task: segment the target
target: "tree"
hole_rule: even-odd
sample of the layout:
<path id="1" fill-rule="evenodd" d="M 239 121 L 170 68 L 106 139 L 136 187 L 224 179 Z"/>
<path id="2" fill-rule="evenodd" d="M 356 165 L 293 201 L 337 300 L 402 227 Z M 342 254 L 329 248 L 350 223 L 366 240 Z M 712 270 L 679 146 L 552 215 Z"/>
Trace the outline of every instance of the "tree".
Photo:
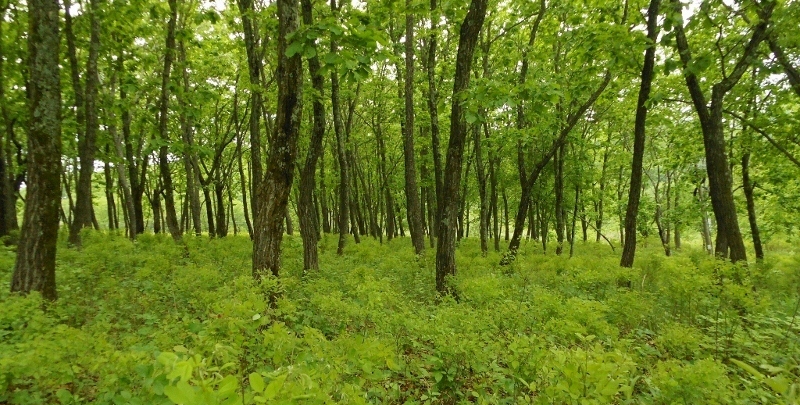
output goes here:
<path id="1" fill-rule="evenodd" d="M 625 267 L 632 267 L 636 248 L 636 228 L 642 184 L 642 170 L 645 142 L 645 134 L 648 106 L 655 62 L 655 51 L 659 28 L 658 23 L 660 0 L 651 0 L 648 9 L 647 30 L 648 46 L 645 52 L 643 69 L 642 68 L 640 89 L 636 109 L 636 118 L 634 132 L 634 139 L 633 160 L 631 166 L 631 172 L 629 193 L 625 219 L 625 236 L 624 245 L 620 266 Z"/>
<path id="2" fill-rule="evenodd" d="M 456 270 L 455 255 L 456 223 L 460 199 L 459 190 L 467 130 L 463 105 L 465 93 L 469 86 L 473 57 L 478 37 L 486 15 L 487 0 L 472 0 L 460 28 L 452 97 L 451 102 L 450 135 L 447 152 L 442 193 L 440 197 L 441 205 L 438 215 L 438 240 L 436 256 L 436 289 L 441 295 L 452 292 L 446 281 L 446 277 L 455 275 Z"/>
<path id="3" fill-rule="evenodd" d="M 253 277 L 260 281 L 267 271 L 277 278 L 280 268 L 280 250 L 283 233 L 283 227 L 289 194 L 292 184 L 301 116 L 302 98 L 302 61 L 300 53 L 288 54 L 290 36 L 299 28 L 299 9 L 297 0 L 277 0 L 278 23 L 278 40 L 277 53 L 278 67 L 276 75 L 278 90 L 275 131 L 272 137 L 265 175 L 254 196 L 260 201 L 254 222 L 253 255 Z"/>
<path id="4" fill-rule="evenodd" d="M 28 92 L 29 97 L 28 170 L 26 201 L 17 256 L 10 291 L 26 293 L 38 290 L 46 300 L 55 300 L 57 296 L 55 278 L 55 254 L 59 219 L 61 159 L 61 88 L 59 62 L 59 8 L 56 0 L 30 0 L 28 4 L 29 16 L 28 39 L 30 86 Z"/>
<path id="5" fill-rule="evenodd" d="M 419 193 L 414 145 L 414 101 L 413 97 L 414 91 L 414 16 L 411 9 L 412 1 L 406 0 L 405 56 L 404 89 L 404 101 L 405 117 L 403 126 L 403 146 L 405 170 L 405 184 L 406 207 L 409 229 L 413 246 L 416 254 L 421 254 L 424 250 L 424 231 L 422 221 L 422 210 Z"/>
<path id="6" fill-rule="evenodd" d="M 671 0 L 671 19 L 677 21 L 674 25 L 675 43 L 684 70 L 683 75 L 695 109 L 699 119 L 703 136 L 710 195 L 715 218 L 717 223 L 717 234 L 715 244 L 716 254 L 733 262 L 746 261 L 747 256 L 740 229 L 733 194 L 732 180 L 724 135 L 723 114 L 725 97 L 756 59 L 759 46 L 766 38 L 771 16 L 777 2 L 767 1 L 758 8 L 759 21 L 756 25 L 740 56 L 729 73 L 724 70 L 725 60 L 723 64 L 722 79 L 711 86 L 711 98 L 707 98 L 697 74 L 698 68 L 690 48 L 681 16 L 682 6 L 680 0 Z"/>

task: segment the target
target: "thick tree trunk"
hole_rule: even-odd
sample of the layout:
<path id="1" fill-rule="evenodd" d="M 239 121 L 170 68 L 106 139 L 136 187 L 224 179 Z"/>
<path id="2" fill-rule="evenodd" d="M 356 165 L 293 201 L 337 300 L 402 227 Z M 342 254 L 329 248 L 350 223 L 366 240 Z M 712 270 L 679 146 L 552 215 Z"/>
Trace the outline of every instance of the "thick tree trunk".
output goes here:
<path id="1" fill-rule="evenodd" d="M 478 37 L 485 18 L 487 4 L 487 0 L 472 0 L 460 29 L 451 110 L 450 137 L 448 147 L 441 198 L 441 208 L 438 213 L 438 240 L 436 256 L 436 289 L 441 294 L 447 294 L 452 292 L 446 281 L 448 276 L 454 276 L 456 271 L 455 253 L 456 231 L 456 221 L 458 213 L 459 202 L 463 195 L 459 195 L 461 181 L 462 163 L 467 132 L 463 106 L 460 98 L 463 92 L 468 89 L 472 67 L 472 60 Z"/>
<path id="2" fill-rule="evenodd" d="M 97 63 L 99 55 L 100 39 L 100 29 L 98 16 L 99 10 L 98 0 L 91 0 L 90 5 L 90 41 L 88 58 L 86 68 L 85 110 L 85 128 L 83 135 L 78 144 L 78 151 L 80 162 L 79 178 L 76 187 L 76 201 L 74 217 L 69 230 L 69 243 L 80 247 L 80 230 L 85 227 L 92 227 L 92 178 L 94 171 L 94 159 L 96 151 L 96 144 L 98 125 L 98 114 L 96 102 L 98 94 L 99 80 Z"/>
<path id="3" fill-rule="evenodd" d="M 650 93 L 655 61 L 655 42 L 657 38 L 659 29 L 658 24 L 658 19 L 660 0 L 651 0 L 648 10 L 648 39 L 652 42 L 645 52 L 639 93 L 637 103 L 634 133 L 634 145 L 628 201 L 625 218 L 624 246 L 620 266 L 625 267 L 632 267 L 635 254 L 637 233 L 636 229 L 638 212 L 642 187 L 643 161 L 645 142 L 645 131 L 648 108 L 647 103 Z M 598 236 L 600 232 L 598 227 Z"/>
<path id="4" fill-rule="evenodd" d="M 265 176 L 259 187 L 255 198 L 260 201 L 254 225 L 255 234 L 253 248 L 253 275 L 256 280 L 260 280 L 268 270 L 275 277 L 279 276 L 280 262 L 280 249 L 283 236 L 283 226 L 289 194 L 293 180 L 298 137 L 301 119 L 302 87 L 303 79 L 301 54 L 287 56 L 288 39 L 299 27 L 298 0 L 277 0 L 278 28 L 278 40 L 277 53 L 278 65 L 276 75 L 278 90 L 276 117 L 276 126 L 270 150 Z"/>
<path id="5" fill-rule="evenodd" d="M 723 258 L 728 258 L 733 262 L 746 261 L 746 253 L 739 225 L 732 188 L 732 178 L 728 162 L 722 117 L 724 97 L 733 88 L 757 57 L 759 45 L 766 39 L 772 13 L 777 3 L 768 1 L 759 12 L 759 22 L 754 28 L 750 39 L 747 43 L 741 56 L 727 76 L 711 86 L 710 105 L 707 101 L 697 77 L 688 67 L 693 61 L 687 38 L 682 24 L 676 25 L 674 30 L 677 48 L 684 67 L 684 77 L 700 122 L 703 135 L 710 195 L 717 226 L 717 234 L 715 250 L 717 255 Z M 670 0 L 675 12 L 679 13 L 683 10 L 680 0 Z"/>
<path id="6" fill-rule="evenodd" d="M 163 143 L 159 150 L 159 170 L 164 192 L 164 206 L 166 218 L 166 227 L 175 241 L 180 241 L 182 236 L 179 228 L 174 199 L 174 189 L 169 162 L 169 148 L 167 144 L 169 140 L 167 125 L 169 108 L 169 88 L 170 74 L 176 46 L 175 36 L 177 15 L 177 0 L 168 0 L 170 8 L 170 15 L 167 30 L 164 65 L 161 77 L 161 88 L 159 106 L 159 114 L 158 129 L 160 138 Z"/>
<path id="7" fill-rule="evenodd" d="M 28 157 L 28 173 L 25 209 L 10 292 L 28 293 L 37 290 L 46 299 L 54 301 L 57 297 L 55 279 L 55 260 L 61 190 L 60 186 L 61 160 L 61 102 L 59 68 L 59 6 L 56 0 L 28 0 L 28 53 L 30 81 L 28 85 L 29 108 Z"/>

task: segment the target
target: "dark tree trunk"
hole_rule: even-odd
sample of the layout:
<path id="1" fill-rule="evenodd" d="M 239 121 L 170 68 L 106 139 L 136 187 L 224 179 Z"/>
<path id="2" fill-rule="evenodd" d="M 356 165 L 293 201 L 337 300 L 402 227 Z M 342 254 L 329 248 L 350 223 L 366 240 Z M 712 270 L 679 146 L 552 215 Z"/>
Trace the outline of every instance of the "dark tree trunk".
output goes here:
<path id="1" fill-rule="evenodd" d="M 59 6 L 56 0 L 28 0 L 28 54 L 30 79 L 27 91 L 29 99 L 28 172 L 25 209 L 10 292 L 28 293 L 32 291 L 39 291 L 45 299 L 53 300 L 57 298 L 55 279 L 55 261 L 61 191 L 60 185 L 61 161 L 61 102 L 59 68 Z"/>
<path id="2" fill-rule="evenodd" d="M 503 204 L 504 226 L 505 231 L 504 234 L 504 238 L 507 242 L 510 236 L 509 231 L 508 199 L 507 194 L 505 188 L 503 188 L 502 196 L 503 198 Z"/>
<path id="3" fill-rule="evenodd" d="M 198 188 L 200 187 L 199 174 L 200 169 L 194 143 L 194 134 L 192 120 L 188 113 L 189 105 L 187 95 L 191 93 L 185 47 L 182 40 L 178 44 L 179 56 L 179 60 L 182 76 L 183 91 L 179 96 L 179 101 L 181 105 L 180 123 L 181 127 L 182 139 L 185 144 L 184 148 L 183 161 L 186 174 L 186 192 L 188 196 L 189 204 L 189 208 L 193 230 L 196 236 L 200 236 L 202 232 L 201 214 L 202 210 Z M 237 109 L 236 104 L 233 109 Z"/>
<path id="4" fill-rule="evenodd" d="M 424 230 L 422 223 L 422 215 L 419 191 L 417 184 L 417 175 L 414 146 L 414 104 L 413 100 L 414 84 L 414 17 L 411 11 L 411 0 L 406 0 L 405 56 L 404 93 L 405 118 L 403 128 L 403 143 L 405 170 L 404 172 L 405 178 L 406 209 L 409 229 L 413 246 L 416 254 L 421 254 L 425 249 Z"/>
<path id="5" fill-rule="evenodd" d="M 651 0 L 648 10 L 648 39 L 652 42 L 645 52 L 639 93 L 637 103 L 634 133 L 634 144 L 629 193 L 624 225 L 625 229 L 624 246 L 620 266 L 625 267 L 632 267 L 635 254 L 637 232 L 636 232 L 638 212 L 642 188 L 643 160 L 645 144 L 645 131 L 648 108 L 647 103 L 650 93 L 655 61 L 655 42 L 659 32 L 658 19 L 660 0 Z M 598 236 L 600 232 L 598 227 Z"/>
<path id="6" fill-rule="evenodd" d="M 435 220 L 441 207 L 442 179 L 442 161 L 440 143 L 440 133 L 438 113 L 438 91 L 436 85 L 435 76 L 437 43 L 438 39 L 437 30 L 439 18 L 437 14 L 437 0 L 430 0 L 430 5 L 432 25 L 429 37 L 429 44 L 426 62 L 426 67 L 428 83 L 428 98 L 427 103 L 430 122 L 431 138 L 431 144 L 433 159 L 433 167 L 435 183 L 434 210 L 429 208 L 429 211 L 433 211 L 431 217 L 432 218 L 430 231 L 433 236 L 437 235 L 438 221 Z"/>
<path id="7" fill-rule="evenodd" d="M 485 169 L 483 163 L 483 157 L 481 135 L 481 130 L 479 124 L 472 125 L 474 153 L 475 157 L 476 175 L 478 186 L 480 210 L 479 211 L 479 230 L 480 244 L 482 255 L 485 256 L 488 252 L 488 223 L 489 207 L 486 195 L 486 183 L 487 177 L 485 173 Z"/>
<path id="8" fill-rule="evenodd" d="M 117 131 L 116 119 L 111 109 L 108 117 L 110 122 L 108 126 L 108 131 L 113 141 L 116 155 L 118 161 L 115 166 L 119 180 L 119 186 L 123 195 L 123 201 L 125 208 L 123 211 L 127 229 L 127 234 L 130 239 L 134 240 L 137 233 L 135 228 L 136 220 L 136 213 L 134 208 L 131 187 L 123 162 L 126 162 L 125 158 L 124 143 L 123 139 Z M 111 97 L 114 98 L 117 74 L 121 73 L 122 65 L 120 62 L 117 71 L 113 77 L 111 82 Z M 120 57 L 119 61 L 122 61 Z"/>
<path id="9" fill-rule="evenodd" d="M 216 236 L 221 238 L 227 236 L 228 230 L 226 214 L 224 190 L 226 186 L 221 179 L 214 181 L 214 187 L 216 207 L 215 213 L 216 215 Z"/>
<path id="10" fill-rule="evenodd" d="M 241 15 L 248 65 L 248 74 L 252 90 L 250 96 L 250 115 L 249 122 L 251 163 L 251 207 L 253 219 L 257 216 L 260 201 L 256 198 L 256 190 L 260 187 L 260 183 L 263 179 L 263 170 L 262 166 L 260 125 L 262 100 L 261 76 L 263 72 L 262 60 L 259 45 L 258 25 L 254 19 L 255 12 L 253 0 L 236 0 Z"/>
<path id="11" fill-rule="evenodd" d="M 109 231 L 117 229 L 118 223 L 114 193 L 114 180 L 109 162 L 108 161 L 108 157 L 110 157 L 110 149 L 108 145 L 106 145 L 105 152 L 107 156 L 104 163 L 105 194 L 107 205 L 107 214 Z"/>
<path id="12" fill-rule="evenodd" d="M 217 234 L 216 231 L 213 206 L 213 202 L 208 184 L 204 184 L 202 188 L 204 193 L 206 212 L 207 221 L 209 236 L 212 238 Z"/>
<path id="13" fill-rule="evenodd" d="M 247 177 L 245 173 L 243 161 L 242 140 L 242 134 L 238 132 L 236 140 L 236 149 L 238 172 L 239 172 L 242 197 L 243 209 L 244 217 L 248 232 L 248 234 L 252 239 L 253 230 L 248 203 L 248 188 Z"/>
<path id="14" fill-rule="evenodd" d="M 452 292 L 446 281 L 448 276 L 454 276 L 456 271 L 455 253 L 456 231 L 456 223 L 460 198 L 459 188 L 461 181 L 462 164 L 467 132 L 463 106 L 460 99 L 462 93 L 468 89 L 472 67 L 472 60 L 478 37 L 485 18 L 487 4 L 487 0 L 472 0 L 460 29 L 453 93 L 451 104 L 451 113 L 450 136 L 448 147 L 441 198 L 441 208 L 438 213 L 437 221 L 439 226 L 436 259 L 436 289 L 441 294 L 447 294 Z"/>
<path id="15" fill-rule="evenodd" d="M 722 117 L 724 99 L 727 93 L 733 88 L 757 57 L 759 45 L 766 39 L 772 13 L 777 3 L 767 1 L 759 11 L 759 23 L 754 27 L 752 35 L 747 43 L 741 56 L 736 62 L 731 72 L 720 81 L 712 85 L 710 105 L 707 101 L 697 77 L 688 67 L 693 61 L 687 38 L 682 23 L 674 26 L 676 45 L 684 67 L 684 77 L 700 122 L 703 135 L 710 196 L 717 225 L 717 236 L 715 246 L 716 254 L 723 258 L 729 258 L 731 262 L 746 261 L 746 253 L 739 225 L 732 188 L 732 178 L 726 150 Z M 675 12 L 680 13 L 682 9 L 681 0 L 670 0 Z"/>
<path id="16" fill-rule="evenodd" d="M 557 239 L 556 252 L 557 255 L 561 255 L 563 250 L 565 219 L 564 194 L 563 173 L 565 145 L 562 143 L 553 156 L 554 172 L 555 179 L 554 184 L 555 206 L 554 204 L 556 223 L 556 235 Z"/>
<path id="17" fill-rule="evenodd" d="M 132 228 L 135 234 L 141 234 L 145 231 L 143 201 L 145 176 L 148 164 L 148 159 L 146 156 L 140 160 L 138 166 L 134 157 L 133 145 L 131 137 L 131 117 L 129 108 L 123 108 L 122 109 L 122 126 L 124 150 L 130 184 L 132 201 L 135 215 L 132 219 Z M 127 95 L 124 84 L 126 80 L 123 53 L 121 53 L 119 58 L 120 80 L 120 101 L 123 106 L 127 107 Z M 144 139 L 143 134 L 140 138 L 140 150 Z"/>
<path id="18" fill-rule="evenodd" d="M 764 254 L 758 226 L 756 216 L 754 196 L 755 183 L 751 181 L 749 173 L 749 164 L 751 153 L 747 152 L 743 154 L 741 163 L 742 173 L 743 190 L 746 198 L 748 217 L 753 243 L 757 261 L 762 261 L 764 258 Z"/>
<path id="19" fill-rule="evenodd" d="M 526 217 L 530 206 L 531 193 L 535 184 L 544 168 L 552 158 L 556 152 L 566 141 L 568 135 L 579 120 L 585 113 L 595 102 L 606 88 L 611 79 L 610 73 L 606 71 L 603 81 L 587 100 L 573 113 L 567 117 L 567 121 L 565 126 L 539 161 L 534 165 L 530 175 L 528 175 L 522 189 L 519 205 L 515 221 L 514 231 L 510 241 L 508 251 L 501 261 L 501 264 L 506 265 L 513 262 L 517 253 L 521 240 Z"/>
<path id="20" fill-rule="evenodd" d="M 774 31 L 768 40 L 770 49 L 775 57 L 783 68 L 786 75 L 792 88 L 797 95 L 800 96 L 800 72 L 796 67 L 792 65 L 790 58 L 786 55 L 778 43 L 776 37 L 777 31 Z"/>
<path id="21" fill-rule="evenodd" d="M 379 157 L 379 168 L 381 179 L 381 190 L 385 200 L 385 206 L 386 212 L 385 216 L 386 220 L 385 228 L 386 228 L 387 239 L 390 240 L 395 237 L 396 233 L 395 214 L 394 204 L 389 183 L 389 178 L 387 170 L 386 154 L 385 143 L 380 119 L 375 123 L 377 146 Z"/>
<path id="22" fill-rule="evenodd" d="M 347 236 L 349 229 L 350 204 L 349 191 L 349 174 L 346 150 L 348 146 L 342 117 L 339 89 L 339 82 L 338 71 L 334 70 L 331 73 L 331 92 L 332 108 L 334 124 L 334 130 L 336 137 L 336 146 L 339 168 L 339 213 L 338 217 L 339 239 L 337 247 L 337 254 L 342 255 L 344 251 Z M 338 46 L 336 41 L 331 41 L 330 49 L 332 53 L 338 53 Z M 338 8 L 336 4 L 336 0 L 331 0 L 331 9 L 333 13 L 338 15 Z"/>
<path id="23" fill-rule="evenodd" d="M 169 107 L 169 88 L 170 74 L 176 46 L 175 36 L 177 15 L 177 0 L 168 0 L 170 8 L 170 16 L 167 28 L 167 32 L 163 71 L 161 77 L 161 89 L 159 105 L 159 114 L 158 129 L 160 138 L 163 143 L 159 150 L 159 168 L 164 194 L 164 207 L 166 218 L 166 227 L 175 241 L 181 241 L 181 234 L 175 208 L 174 195 L 174 188 L 168 159 L 169 151 L 168 143 L 169 139 L 167 127 Z"/>
<path id="24" fill-rule="evenodd" d="M 322 152 L 325 127 L 325 109 L 321 100 L 324 95 L 324 80 L 320 72 L 320 63 L 318 57 L 314 56 L 308 60 L 308 68 L 315 94 L 313 101 L 313 122 L 311 138 L 304 165 L 300 173 L 298 209 L 298 217 L 300 224 L 300 230 L 303 246 L 303 271 L 319 269 L 317 248 L 318 234 L 314 221 L 316 215 L 314 211 L 313 196 L 316 183 L 315 177 L 317 161 Z M 301 0 L 304 25 L 313 25 L 313 5 L 311 0 Z"/>
<path id="25" fill-rule="evenodd" d="M 14 122 L 10 117 L 8 103 L 4 102 L 0 104 L 0 117 L 3 121 L 4 127 L 0 133 L 0 236 L 4 236 L 8 234 L 11 229 L 10 224 L 11 215 L 10 206 L 12 200 L 13 190 L 11 184 L 12 160 L 6 160 L 7 156 L 10 158 L 10 154 L 6 154 L 6 145 L 10 144 L 13 133 Z M 0 100 L 6 100 L 5 89 L 5 79 L 4 64 L 5 58 L 0 57 Z M 4 4 L 0 9 L 0 38 L 4 38 L 3 33 L 3 23 L 5 20 L 5 12 L 8 4 Z M 0 41 L 0 55 L 4 54 L 5 50 L 3 45 L 3 41 Z"/>
<path id="26" fill-rule="evenodd" d="M 85 112 L 85 128 L 83 135 L 78 144 L 78 151 L 80 162 L 79 178 L 76 187 L 76 201 L 74 217 L 69 232 L 69 243 L 80 247 L 80 230 L 85 227 L 92 227 L 92 178 L 94 171 L 94 159 L 96 151 L 96 144 L 98 124 L 98 115 L 96 102 L 98 94 L 99 80 L 97 63 L 99 55 L 100 39 L 100 29 L 98 17 L 99 10 L 98 0 L 91 0 L 90 5 L 90 39 L 88 59 L 86 67 Z"/>
<path id="27" fill-rule="evenodd" d="M 255 234 L 253 248 L 253 276 L 259 281 L 269 270 L 274 277 L 279 276 L 280 262 L 280 249 L 283 236 L 283 226 L 289 194 L 293 180 L 299 130 L 301 118 L 301 96 L 303 79 L 301 54 L 287 56 L 288 39 L 299 27 L 299 9 L 297 0 L 277 0 L 278 28 L 278 40 L 277 53 L 278 65 L 276 75 L 278 90 L 275 131 L 271 145 L 265 176 L 259 187 L 255 198 L 260 201 L 254 224 Z"/>

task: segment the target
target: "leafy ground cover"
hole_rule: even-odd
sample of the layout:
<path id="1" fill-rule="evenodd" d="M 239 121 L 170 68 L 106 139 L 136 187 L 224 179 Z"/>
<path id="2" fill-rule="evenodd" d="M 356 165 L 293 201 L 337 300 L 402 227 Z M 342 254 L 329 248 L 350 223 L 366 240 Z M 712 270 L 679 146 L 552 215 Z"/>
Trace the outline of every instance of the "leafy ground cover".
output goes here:
<path id="1" fill-rule="evenodd" d="M 37 296 L 20 297 L 7 294 L 15 252 L 7 247 L 0 255 L 0 403 L 199 404 L 352 404 L 383 403 L 576 404 L 637 403 L 664 404 L 796 403 L 800 386 L 800 323 L 797 316 L 800 257 L 787 246 L 769 251 L 767 262 L 745 268 L 720 264 L 699 251 L 686 249 L 667 259 L 658 246 L 643 249 L 633 269 L 622 269 L 606 244 L 578 245 L 575 258 L 557 257 L 528 243 L 513 267 L 498 267 L 499 253 L 482 257 L 476 241 L 463 241 L 458 251 L 457 298 L 438 299 L 434 289 L 432 253 L 416 258 L 405 238 L 383 245 L 370 240 L 349 247 L 343 257 L 336 257 L 333 237 L 321 241 L 321 271 L 302 276 L 300 237 L 286 237 L 283 277 L 256 286 L 250 275 L 251 242 L 245 237 L 187 238 L 185 249 L 163 235 L 144 235 L 134 244 L 119 236 L 87 232 L 82 252 L 67 249 L 62 240 L 58 258 L 58 301 L 46 308 Z M 269 308 L 266 297 L 279 292 L 276 308 Z"/>

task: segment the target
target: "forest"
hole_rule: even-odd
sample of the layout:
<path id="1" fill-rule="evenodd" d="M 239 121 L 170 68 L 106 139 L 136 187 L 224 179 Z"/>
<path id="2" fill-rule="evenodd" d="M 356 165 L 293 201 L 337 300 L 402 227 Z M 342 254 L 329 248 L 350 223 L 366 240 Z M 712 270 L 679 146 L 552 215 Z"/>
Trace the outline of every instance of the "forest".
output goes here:
<path id="1" fill-rule="evenodd" d="M 800 404 L 800 19 L 798 0 L 0 0 L 0 404 Z"/>

